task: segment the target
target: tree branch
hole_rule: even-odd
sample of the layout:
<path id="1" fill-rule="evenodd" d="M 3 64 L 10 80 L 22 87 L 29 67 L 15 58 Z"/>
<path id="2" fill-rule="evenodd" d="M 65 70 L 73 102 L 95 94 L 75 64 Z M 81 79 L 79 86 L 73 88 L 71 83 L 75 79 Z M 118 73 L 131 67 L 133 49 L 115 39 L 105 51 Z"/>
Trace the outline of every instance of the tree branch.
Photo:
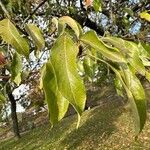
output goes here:
<path id="1" fill-rule="evenodd" d="M 29 16 L 26 16 L 28 17 L 24 20 L 23 24 L 24 24 L 35 14 L 37 10 L 47 2 L 47 0 L 45 0 L 41 2 L 33 11 L 34 12 L 31 12 Z"/>
<path id="2" fill-rule="evenodd" d="M 6 15 L 9 20 L 11 18 L 8 12 L 3 4 L 1 0 L 0 1 L 0 5 L 2 9 Z"/>

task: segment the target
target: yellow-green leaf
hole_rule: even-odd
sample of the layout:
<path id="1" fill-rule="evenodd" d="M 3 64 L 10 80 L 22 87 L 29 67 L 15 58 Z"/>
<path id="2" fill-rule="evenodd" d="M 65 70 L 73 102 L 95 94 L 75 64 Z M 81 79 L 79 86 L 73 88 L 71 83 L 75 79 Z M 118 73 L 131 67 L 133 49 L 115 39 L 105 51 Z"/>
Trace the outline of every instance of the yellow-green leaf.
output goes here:
<path id="1" fill-rule="evenodd" d="M 84 70 L 85 72 L 85 76 L 87 77 L 89 81 L 92 81 L 94 76 L 95 70 L 95 64 L 94 60 L 90 59 L 92 58 L 86 57 L 85 56 L 83 63 Z M 92 52 L 88 50 L 87 50 L 86 54 L 89 55 L 87 54 L 92 54 Z"/>
<path id="2" fill-rule="evenodd" d="M 1 91 L 0 94 L 0 103 L 4 103 L 6 99 L 5 97 L 2 93 Z"/>
<path id="3" fill-rule="evenodd" d="M 121 62 L 126 63 L 126 61 L 124 57 L 120 52 L 115 49 L 110 47 L 103 43 L 103 41 L 99 39 L 95 32 L 94 31 L 90 31 L 86 33 L 82 36 L 81 37 L 81 41 L 85 42 L 84 43 L 88 44 L 99 52 L 108 59 L 111 60 L 115 62 Z"/>
<path id="4" fill-rule="evenodd" d="M 69 35 L 64 34 L 58 38 L 51 51 L 51 63 L 53 67 L 57 81 L 58 87 L 58 89 L 62 95 L 64 97 L 70 102 L 78 113 L 80 116 L 83 111 L 84 110 L 86 97 L 85 88 L 81 79 L 78 73 L 78 70 L 76 62 L 76 57 L 78 53 L 78 49 L 76 45 L 73 42 Z"/>
<path id="5" fill-rule="evenodd" d="M 79 37 L 81 30 L 81 29 L 78 24 L 75 20 L 68 16 L 64 16 L 60 18 L 59 21 L 60 22 L 62 23 L 60 24 L 65 24 L 69 25 L 72 29 L 72 31 L 73 29 L 77 37 Z"/>
<path id="6" fill-rule="evenodd" d="M 11 79 L 18 85 L 19 85 L 21 81 L 21 77 L 22 65 L 22 61 L 20 56 L 17 52 L 15 53 L 14 54 L 11 66 Z"/>
<path id="7" fill-rule="evenodd" d="M 124 73 L 123 77 L 126 85 L 129 90 L 126 90 L 129 98 L 131 101 L 131 106 L 133 107 L 131 107 L 133 111 L 135 120 L 136 132 L 137 134 L 141 132 L 144 126 L 146 119 L 147 114 L 146 113 L 146 106 L 147 108 L 146 99 L 145 92 L 139 80 L 136 76 L 137 75 L 134 75 L 130 69 L 123 70 L 122 68 L 123 75 Z M 131 95 L 130 93 L 131 91 Z"/>
<path id="8" fill-rule="evenodd" d="M 40 29 L 40 27 L 39 29 L 36 25 L 32 24 L 26 24 L 25 28 L 28 34 L 30 35 L 34 42 L 37 48 L 37 52 L 38 52 L 44 48 L 45 46 L 45 41 L 43 37 L 42 32 Z"/>
<path id="9" fill-rule="evenodd" d="M 44 67 L 42 71 L 43 72 L 42 75 L 43 87 L 45 95 L 46 100 L 48 104 L 48 106 L 50 117 L 50 121 L 52 125 L 52 126 L 62 119 L 67 111 L 69 103 L 69 101 L 62 95 L 61 91 L 59 91 L 58 87 L 58 83 L 55 71 L 51 62 L 50 60 Z"/>
<path id="10" fill-rule="evenodd" d="M 146 99 L 144 90 L 141 84 L 139 79 L 136 76 L 130 69 L 131 68 L 127 66 L 124 68 L 123 69 L 120 65 L 120 69 L 114 67 L 105 61 L 96 57 L 91 55 L 91 57 L 99 60 L 103 62 L 109 66 L 115 73 L 118 79 L 119 80 L 126 91 L 128 98 L 130 101 L 131 108 L 133 113 L 133 117 L 135 121 L 135 126 L 136 136 L 141 132 L 143 128 L 146 121 L 146 115 L 147 117 L 146 109 L 147 111 L 146 104 Z"/>
<path id="11" fill-rule="evenodd" d="M 96 12 L 102 11 L 102 0 L 94 0 L 93 3 L 93 7 Z"/>
<path id="12" fill-rule="evenodd" d="M 140 17 L 143 19 L 148 20 L 146 21 L 150 22 L 150 14 L 146 11 L 141 13 L 140 12 Z"/>
<path id="13" fill-rule="evenodd" d="M 120 38 L 114 37 L 106 37 L 102 38 L 102 40 L 108 43 L 109 43 L 120 50 L 121 54 L 122 52 L 125 57 L 128 63 L 130 63 L 130 64 L 133 68 L 135 71 L 136 72 L 141 73 L 139 74 L 145 75 L 145 69 L 141 55 L 141 53 L 138 47 L 138 45 L 132 42 L 127 41 Z"/>
<path id="14" fill-rule="evenodd" d="M 0 35 L 4 41 L 5 41 L 9 44 L 13 46 L 18 53 L 24 55 L 27 59 L 29 55 L 29 46 L 26 40 L 20 35 L 15 26 L 11 23 L 9 19 L 5 19 L 1 21 L 0 22 Z"/>

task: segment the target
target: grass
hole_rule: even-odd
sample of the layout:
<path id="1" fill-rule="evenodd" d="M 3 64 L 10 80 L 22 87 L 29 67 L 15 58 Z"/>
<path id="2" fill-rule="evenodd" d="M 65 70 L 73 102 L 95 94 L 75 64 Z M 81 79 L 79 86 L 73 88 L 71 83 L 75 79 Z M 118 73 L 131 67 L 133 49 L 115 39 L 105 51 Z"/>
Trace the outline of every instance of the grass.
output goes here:
<path id="1" fill-rule="evenodd" d="M 22 139 L 16 140 L 13 138 L 6 141 L 1 141 L 0 146 L 0 150 L 41 150 L 65 150 L 63 149 L 76 150 L 80 149 L 83 150 L 112 150 L 125 149 L 133 150 L 131 149 L 143 150 L 150 149 L 150 119 L 148 119 L 147 123 L 144 130 L 140 135 L 137 141 L 134 140 L 134 129 L 131 115 L 129 111 L 126 107 L 127 106 L 114 101 L 112 103 L 111 101 L 107 103 L 100 106 L 95 107 L 92 109 L 84 112 L 81 121 L 80 126 L 78 130 L 76 129 L 77 117 L 76 115 L 68 117 L 64 119 L 54 127 L 55 128 L 50 129 L 50 125 L 46 124 L 27 133 L 22 135 Z"/>

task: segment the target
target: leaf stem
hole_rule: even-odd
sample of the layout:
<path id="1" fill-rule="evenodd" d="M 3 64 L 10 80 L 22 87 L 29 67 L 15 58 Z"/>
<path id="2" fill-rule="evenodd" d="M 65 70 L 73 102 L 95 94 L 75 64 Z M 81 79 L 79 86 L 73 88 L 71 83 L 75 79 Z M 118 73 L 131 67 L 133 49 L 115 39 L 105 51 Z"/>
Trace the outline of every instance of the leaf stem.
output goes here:
<path id="1" fill-rule="evenodd" d="M 8 12 L 4 5 L 3 4 L 1 0 L 0 1 L 0 5 L 3 11 L 6 15 L 8 19 L 11 19 L 11 17 Z"/>

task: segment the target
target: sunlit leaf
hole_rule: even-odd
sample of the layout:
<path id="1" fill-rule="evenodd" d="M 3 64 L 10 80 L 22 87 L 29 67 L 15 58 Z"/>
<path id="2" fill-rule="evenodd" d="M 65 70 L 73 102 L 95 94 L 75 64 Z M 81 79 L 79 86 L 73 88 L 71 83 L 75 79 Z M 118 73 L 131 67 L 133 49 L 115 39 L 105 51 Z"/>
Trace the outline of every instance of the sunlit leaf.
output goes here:
<path id="1" fill-rule="evenodd" d="M 18 53 L 24 55 L 27 59 L 29 55 L 29 46 L 25 39 L 20 35 L 15 26 L 11 23 L 9 19 L 5 19 L 1 21 L 0 22 L 0 35 L 4 41 L 8 42 L 7 43 L 12 45 Z"/>
<path id="2" fill-rule="evenodd" d="M 40 27 L 39 29 L 36 25 L 32 24 L 26 24 L 25 28 L 26 30 L 33 40 L 37 48 L 37 53 L 45 47 L 45 41 L 43 37 L 42 32 L 40 29 Z"/>
<path id="3" fill-rule="evenodd" d="M 94 76 L 95 70 L 95 63 L 97 62 L 93 62 L 95 61 L 89 58 L 90 57 L 85 57 L 83 63 L 85 73 L 85 77 L 86 75 L 89 81 L 92 81 Z M 91 54 L 93 53 L 89 50 L 87 50 L 86 54 Z"/>
<path id="4" fill-rule="evenodd" d="M 146 11 L 141 13 L 140 12 L 140 17 L 143 19 L 148 20 L 146 21 L 150 22 L 150 14 Z"/>
<path id="5" fill-rule="evenodd" d="M 115 49 L 108 46 L 104 44 L 102 40 L 100 40 L 94 31 L 90 31 L 86 33 L 82 36 L 81 37 L 81 41 L 82 41 L 87 44 L 88 44 L 95 49 L 100 52 L 104 56 L 110 60 L 114 61 L 115 62 L 121 62 L 126 63 L 126 61 L 124 57 L 120 52 Z"/>
<path id="6" fill-rule="evenodd" d="M 141 74 L 144 75 L 145 75 L 145 68 L 141 59 L 140 54 L 141 53 L 138 47 L 138 45 L 132 42 L 126 41 L 120 38 L 114 37 L 105 37 L 101 39 L 104 39 L 102 40 L 109 43 L 120 50 L 126 58 L 127 62 L 131 64 L 136 73 L 137 72 Z"/>
<path id="7" fill-rule="evenodd" d="M 67 111 L 69 103 L 69 101 L 65 98 L 62 95 L 60 90 L 59 92 L 56 74 L 54 69 L 53 66 L 50 61 L 44 66 L 42 75 L 43 87 L 45 95 L 46 100 L 48 104 L 48 106 L 50 117 L 50 121 L 52 125 L 52 126 L 62 119 Z"/>
<path id="8" fill-rule="evenodd" d="M 93 3 L 93 7 L 96 12 L 102 11 L 102 7 L 101 9 L 102 5 L 102 0 L 94 0 Z"/>
<path id="9" fill-rule="evenodd" d="M 1 91 L 0 94 L 0 103 L 4 103 L 6 99 L 5 97 L 2 93 Z"/>
<path id="10" fill-rule="evenodd" d="M 129 8 L 124 8 L 124 11 L 130 15 L 132 17 L 134 14 L 133 10 Z"/>
<path id="11" fill-rule="evenodd" d="M 59 23 L 60 21 L 62 25 L 65 24 L 69 25 L 72 29 L 72 31 L 73 29 L 77 37 L 79 37 L 81 29 L 81 27 L 80 29 L 78 24 L 75 20 L 68 16 L 64 16 L 60 18 L 59 21 Z"/>
<path id="12" fill-rule="evenodd" d="M 79 59 L 77 62 L 77 67 L 80 73 L 84 74 L 84 72 L 83 61 Z"/>
<path id="13" fill-rule="evenodd" d="M 99 60 L 103 62 L 109 66 L 115 73 L 118 79 L 119 79 L 127 94 L 128 98 L 130 101 L 131 108 L 133 113 L 133 117 L 135 121 L 135 126 L 136 136 L 138 136 L 138 135 L 142 130 L 146 121 L 146 115 L 147 117 L 146 110 L 147 110 L 146 105 L 146 99 L 144 90 L 138 78 L 133 73 L 130 69 L 130 67 L 126 66 L 124 70 L 121 66 L 119 70 L 119 68 L 116 68 L 105 61 L 96 57 L 92 56 L 91 57 Z"/>
<path id="14" fill-rule="evenodd" d="M 51 56 L 51 63 L 53 67 L 57 81 L 58 87 L 58 89 L 62 95 L 64 97 L 70 102 L 78 113 L 80 116 L 83 111 L 85 106 L 86 95 L 85 94 L 85 89 L 82 81 L 78 73 L 76 61 L 76 57 L 78 53 L 78 49 L 76 45 L 73 42 L 68 35 L 64 34 L 58 38 L 52 49 Z"/>
<path id="15" fill-rule="evenodd" d="M 14 54 L 11 66 L 11 78 L 18 86 L 20 84 L 21 80 L 22 65 L 22 61 L 20 56 L 17 52 L 15 53 Z"/>
<path id="16" fill-rule="evenodd" d="M 137 134 L 141 132 L 144 126 L 146 119 L 146 107 L 147 107 L 145 94 L 144 90 L 138 78 L 134 75 L 130 69 L 125 69 L 127 70 L 122 70 L 122 71 L 124 74 L 124 80 L 126 84 L 126 85 L 129 90 L 126 90 L 129 98 L 131 101 L 132 107 L 131 107 L 133 111 L 135 120 L 136 132 Z M 131 92 L 131 94 L 128 92 L 130 91 Z M 136 106 L 133 105 L 137 104 L 136 105 Z M 137 112 L 136 110 L 137 108 Z M 132 94 L 132 97 L 131 95 Z"/>
<path id="17" fill-rule="evenodd" d="M 121 82 L 117 76 L 116 75 L 115 82 L 115 87 L 118 95 L 123 97 L 123 86 Z"/>

